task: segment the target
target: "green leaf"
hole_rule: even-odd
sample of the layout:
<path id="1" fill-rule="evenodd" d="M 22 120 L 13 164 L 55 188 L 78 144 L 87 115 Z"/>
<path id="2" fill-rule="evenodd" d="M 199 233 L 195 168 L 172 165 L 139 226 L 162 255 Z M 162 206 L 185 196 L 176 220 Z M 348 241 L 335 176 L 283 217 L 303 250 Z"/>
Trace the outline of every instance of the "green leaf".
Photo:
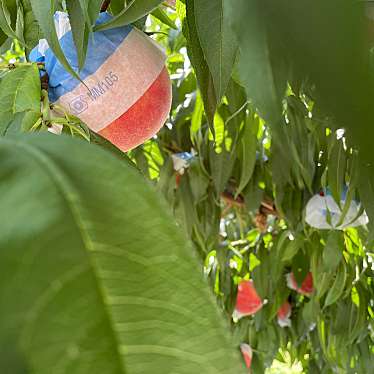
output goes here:
<path id="1" fill-rule="evenodd" d="M 104 0 L 79 0 L 81 4 L 81 6 L 84 11 L 87 9 L 87 11 L 90 21 L 90 30 L 93 31 L 93 28 L 92 28 L 95 24 L 100 12 L 103 1 Z"/>
<path id="2" fill-rule="evenodd" d="M 157 8 L 151 12 L 152 16 L 153 16 L 166 25 L 173 29 L 177 30 L 177 28 L 175 24 L 170 18 L 165 11 L 160 8 Z"/>
<path id="3" fill-rule="evenodd" d="M 22 65 L 10 70 L 0 82 L 0 112 L 6 112 L 11 111 L 12 113 L 16 113 L 30 110 L 36 112 L 40 111 L 41 90 L 38 67 L 34 64 Z"/>
<path id="4" fill-rule="evenodd" d="M 203 101 L 206 115 L 210 129 L 213 131 L 213 123 L 217 105 L 217 101 L 212 76 L 205 58 L 200 44 L 196 27 L 194 4 L 194 0 L 189 0 L 186 5 L 186 17 L 183 26 L 183 33 L 187 41 L 187 47 L 188 55 L 195 70 L 196 76 Z"/>
<path id="5" fill-rule="evenodd" d="M 258 182 L 258 178 L 253 178 L 243 191 L 242 193 L 244 197 L 246 207 L 249 212 L 256 212 L 258 209 L 261 203 L 264 193 L 264 191 L 259 187 Z"/>
<path id="6" fill-rule="evenodd" d="M 342 258 L 344 248 L 344 239 L 343 234 L 339 231 L 331 231 L 328 235 L 327 241 L 324 249 L 322 258 L 323 270 L 327 272 L 334 272 L 339 264 Z"/>
<path id="7" fill-rule="evenodd" d="M 11 10 L 8 9 L 8 5 L 9 1 L 1 0 L 0 1 L 0 27 L 6 35 L 7 35 L 12 38 L 17 39 L 18 39 L 18 35 L 16 31 L 13 28 L 11 16 L 11 11 L 13 15 L 14 14 L 17 14 L 17 19 L 18 17 L 17 11 L 15 7 L 16 2 L 14 1 L 10 2 Z"/>
<path id="8" fill-rule="evenodd" d="M 345 175 L 346 171 L 347 159 L 342 140 L 336 140 L 333 145 L 329 155 L 328 166 L 328 185 L 331 190 L 332 195 L 336 203 L 340 206 L 341 197 L 343 188 L 345 184 Z"/>
<path id="9" fill-rule="evenodd" d="M 210 181 L 201 168 L 200 164 L 197 160 L 193 160 L 188 170 L 188 173 L 191 189 L 194 199 L 195 204 L 197 203 L 207 195 L 207 190 Z"/>
<path id="10" fill-rule="evenodd" d="M 211 73 L 215 90 L 217 101 L 220 102 L 225 93 L 230 80 L 238 48 L 236 40 L 229 23 L 228 14 L 226 8 L 227 2 L 224 0 L 194 0 L 194 12 L 197 32 L 203 52 Z"/>
<path id="11" fill-rule="evenodd" d="M 285 248 L 283 253 L 282 256 L 282 261 L 285 262 L 292 260 L 292 259 L 299 251 L 299 250 L 303 248 L 304 244 L 303 242 L 304 240 L 303 236 L 297 236 L 294 240 L 290 241 L 289 242 Z"/>
<path id="12" fill-rule="evenodd" d="M 193 226 L 197 223 L 197 217 L 196 210 L 194 204 L 194 198 L 191 187 L 188 177 L 183 177 L 182 175 L 180 185 L 176 191 L 176 195 L 178 199 L 178 207 L 177 205 L 180 220 L 182 223 L 188 235 L 191 236 L 193 230 Z"/>
<path id="13" fill-rule="evenodd" d="M 33 125 L 39 120 L 41 116 L 40 112 L 27 111 L 14 114 L 9 112 L 5 113 L 1 113 L 0 117 L 0 121 L 4 120 L 4 116 L 8 117 L 8 121 L 3 122 L 1 127 L 2 129 L 0 135 L 7 136 L 17 134 L 23 132 L 28 132 Z"/>
<path id="14" fill-rule="evenodd" d="M 22 3 L 18 3 L 17 10 L 16 29 L 17 40 L 19 40 L 23 45 L 25 44 L 24 39 L 24 12 L 23 8 Z"/>
<path id="15" fill-rule="evenodd" d="M 0 112 L 0 136 L 4 136 L 6 133 L 14 117 L 14 114 L 8 111 L 6 112 Z"/>
<path id="16" fill-rule="evenodd" d="M 344 260 L 340 265 L 334 282 L 326 297 L 324 308 L 328 307 L 330 305 L 334 304 L 341 296 L 344 290 L 347 277 L 347 271 L 345 263 L 344 264 Z"/>
<path id="17" fill-rule="evenodd" d="M 122 26 L 130 24 L 145 16 L 150 13 L 162 3 L 162 0 L 132 0 L 126 8 L 125 8 L 108 22 L 95 26 L 94 29 L 96 31 L 100 30 L 104 30 Z"/>
<path id="18" fill-rule="evenodd" d="M 314 298 L 313 298 L 307 303 L 306 303 L 302 311 L 302 315 L 305 322 L 308 326 L 311 325 L 316 322 L 317 319 L 320 311 L 319 305 L 318 301 Z"/>
<path id="19" fill-rule="evenodd" d="M 364 7 L 371 2 L 364 2 L 333 0 L 318 0 L 308 3 L 304 1 L 291 1 L 283 0 L 274 2 L 273 6 L 267 6 L 270 15 L 266 18 L 266 22 L 272 26 L 279 39 L 284 41 L 283 55 L 287 54 L 289 62 L 292 67 L 293 75 L 301 81 L 307 76 L 311 83 L 315 85 L 314 98 L 328 115 L 334 117 L 335 122 L 341 127 L 347 129 L 346 134 L 360 149 L 360 157 L 367 162 L 374 163 L 372 148 L 373 129 L 366 124 L 374 122 L 374 108 L 370 99 L 374 91 L 372 68 L 369 62 L 368 53 L 370 47 L 368 34 L 369 24 L 364 16 Z M 350 98 L 350 92 L 356 92 L 354 96 Z M 349 65 L 349 74 L 346 73 Z"/>
<path id="20" fill-rule="evenodd" d="M 40 28 L 38 23 L 34 15 L 31 7 L 30 0 L 22 0 L 23 9 L 24 27 L 23 37 L 25 41 L 26 47 L 26 55 L 28 55 L 31 51 L 38 43 L 42 37 Z"/>
<path id="21" fill-rule="evenodd" d="M 90 141 L 91 143 L 101 147 L 106 150 L 110 152 L 115 156 L 124 162 L 131 168 L 139 172 L 139 171 L 135 164 L 134 163 L 127 154 L 122 151 L 110 142 L 97 133 L 93 132 L 94 131 L 89 130 L 90 134 Z"/>
<path id="22" fill-rule="evenodd" d="M 302 286 L 301 285 L 308 273 L 310 269 L 309 260 L 306 254 L 302 251 L 298 251 L 293 257 L 292 266 L 292 271 L 293 273 L 298 286 Z"/>
<path id="23" fill-rule="evenodd" d="M 3 46 L 6 42 L 8 40 L 8 36 L 0 29 L 0 47 L 4 47 Z"/>
<path id="24" fill-rule="evenodd" d="M 282 101 L 286 86 L 286 78 L 282 69 L 283 64 L 280 58 L 275 59 L 274 53 L 276 49 L 271 43 L 266 25 L 266 13 L 264 10 L 265 5 L 255 0 L 230 0 L 225 2 L 227 3 L 227 16 L 236 35 L 239 46 L 238 67 L 241 80 L 247 91 L 248 96 L 260 112 L 261 117 L 273 124 L 278 124 L 281 118 L 282 112 Z"/>
<path id="25" fill-rule="evenodd" d="M 111 0 L 109 5 L 109 9 L 111 13 L 111 14 L 116 15 L 121 12 L 124 8 L 125 6 L 125 2 L 122 0 Z"/>
<path id="26" fill-rule="evenodd" d="M 86 22 L 87 21 L 84 12 L 81 7 L 79 2 L 75 0 L 66 0 L 66 4 L 68 12 L 71 25 L 72 33 L 77 53 L 79 69 L 83 68 L 86 58 L 87 50 L 88 46 L 89 32 L 90 32 L 89 27 Z"/>
<path id="27" fill-rule="evenodd" d="M 369 227 L 369 235 L 372 240 L 374 237 L 374 169 L 372 165 L 364 165 L 358 169 L 360 170 L 359 174 L 359 182 L 358 187 L 361 198 L 364 206 L 369 218 L 368 229 Z"/>
<path id="28" fill-rule="evenodd" d="M 244 189 L 247 185 L 251 178 L 253 174 L 256 162 L 257 136 L 259 125 L 259 119 L 256 115 L 256 117 L 249 117 L 244 125 L 243 133 L 240 144 L 241 150 L 239 154 L 240 159 L 241 163 L 241 174 L 238 188 L 236 192 L 237 197 Z"/>
<path id="29" fill-rule="evenodd" d="M 0 139 L 0 197 L 2 229 L 0 239 L 0 292 L 1 308 L 0 331 L 0 349 L 3 353 L 0 362 L 1 372 L 21 373 L 22 366 L 40 374 L 55 372 L 88 373 L 164 374 L 171 373 L 191 374 L 202 370 L 208 374 L 240 372 L 241 365 L 231 345 L 228 329 L 217 310 L 184 236 L 180 233 L 162 200 L 141 176 L 109 153 L 89 144 L 65 137 L 46 134 Z"/>
<path id="30" fill-rule="evenodd" d="M 234 150 L 228 151 L 223 145 L 221 152 L 217 153 L 212 143 L 210 147 L 209 159 L 210 167 L 215 189 L 218 195 L 223 192 L 230 177 L 234 166 L 235 160 L 233 156 Z"/>
<path id="31" fill-rule="evenodd" d="M 326 292 L 330 289 L 333 278 L 334 273 L 332 272 L 324 272 L 320 271 L 318 274 L 318 277 L 314 278 L 315 280 L 316 287 L 317 291 L 316 295 L 318 299 L 321 299 Z"/>
<path id="32" fill-rule="evenodd" d="M 53 52 L 66 70 L 73 76 L 79 80 L 80 80 L 79 76 L 73 69 L 70 65 L 64 54 L 59 42 L 55 26 L 54 17 L 57 5 L 57 0 L 43 1 L 45 0 L 30 0 L 33 12 L 39 24 L 44 36 L 47 40 L 49 45 Z"/>
<path id="33" fill-rule="evenodd" d="M 204 110 L 203 103 L 200 92 L 199 90 L 196 95 L 196 99 L 193 113 L 192 114 L 191 122 L 190 131 L 191 140 L 193 141 L 194 138 L 196 133 L 198 132 L 201 127 L 202 123 L 203 112 Z"/>

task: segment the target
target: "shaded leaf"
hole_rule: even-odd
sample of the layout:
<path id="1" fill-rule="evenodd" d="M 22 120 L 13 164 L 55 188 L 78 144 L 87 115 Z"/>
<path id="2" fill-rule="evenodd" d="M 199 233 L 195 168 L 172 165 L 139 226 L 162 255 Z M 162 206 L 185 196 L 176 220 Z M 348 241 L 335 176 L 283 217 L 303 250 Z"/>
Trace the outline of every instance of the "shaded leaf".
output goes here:
<path id="1" fill-rule="evenodd" d="M 16 2 L 15 0 L 11 2 L 8 4 L 9 2 L 4 0 L 0 0 L 0 27 L 3 31 L 4 33 L 10 37 L 17 39 L 17 34 L 13 27 L 12 23 L 11 14 L 15 15 L 17 14 L 16 7 Z M 7 6 L 10 5 L 10 10 Z"/>
<path id="2" fill-rule="evenodd" d="M 87 50 L 88 46 L 89 32 L 90 32 L 89 27 L 86 22 L 87 22 L 84 12 L 81 7 L 80 2 L 75 0 L 66 0 L 66 4 L 69 16 L 73 38 L 77 53 L 79 70 L 83 68 L 86 58 Z"/>
<path id="3" fill-rule="evenodd" d="M 299 287 L 301 287 L 302 282 L 304 281 L 310 269 L 309 260 L 306 254 L 302 251 L 298 251 L 293 257 L 292 264 L 292 271 L 294 275 L 296 281 Z"/>
<path id="4" fill-rule="evenodd" d="M 335 201 L 340 207 L 340 203 L 343 189 L 345 185 L 345 179 L 346 167 L 347 159 L 343 144 L 343 141 L 334 141 L 329 157 L 328 162 L 328 185 Z"/>
<path id="5" fill-rule="evenodd" d="M 34 64 L 19 66 L 9 71 L 1 81 L 0 84 L 0 112 L 9 112 L 16 113 L 24 111 L 31 110 L 36 112 L 40 111 L 41 90 L 38 67 Z"/>
<path id="6" fill-rule="evenodd" d="M 202 0 L 194 0 L 194 14 L 198 35 L 203 52 L 211 73 L 217 99 L 219 103 L 225 93 L 230 80 L 237 52 L 237 42 L 229 23 L 228 14 L 226 9 L 227 1 L 223 0 L 212 0 L 208 1 Z"/>
<path id="7" fill-rule="evenodd" d="M 173 29 L 177 30 L 177 28 L 175 24 L 170 18 L 165 11 L 160 8 L 157 8 L 151 12 L 152 16 L 153 16 L 166 25 Z"/>
<path id="8" fill-rule="evenodd" d="M 238 188 L 237 189 L 236 194 L 239 195 L 247 185 L 251 178 L 253 174 L 256 162 L 257 136 L 259 125 L 259 117 L 249 118 L 244 125 L 243 132 L 240 144 L 241 151 L 239 155 L 241 163 L 241 174 Z"/>
<path id="9" fill-rule="evenodd" d="M 344 239 L 342 233 L 339 231 L 331 231 L 328 235 L 322 258 L 323 270 L 327 272 L 334 272 L 341 261 L 344 248 Z"/>
<path id="10" fill-rule="evenodd" d="M 196 270 L 197 262 L 159 197 L 141 177 L 108 153 L 94 146 L 70 138 L 46 135 L 0 139 L 0 183 L 2 234 L 0 238 L 0 297 L 1 302 L 0 337 L 1 351 L 14 352 L 5 363 L 1 360 L 1 371 L 14 373 L 20 362 L 41 374 L 60 370 L 72 373 L 159 373 L 176 372 L 188 374 L 199 371 L 203 366 L 206 373 L 226 373 L 239 372 L 240 368 L 230 344 L 226 326 L 222 322 L 203 280 Z M 67 354 L 70 359 L 59 359 Z M 108 192 L 108 179 L 112 184 Z M 93 356 L 95 360 L 94 370 L 92 364 Z"/>
<path id="11" fill-rule="evenodd" d="M 105 23 L 95 26 L 94 29 L 96 31 L 109 29 L 122 26 L 127 25 L 134 22 L 143 17 L 151 12 L 161 4 L 163 0 L 132 0 L 126 8 L 116 15 L 109 21 Z"/>
<path id="12" fill-rule="evenodd" d="M 326 297 L 326 298 L 324 306 L 325 308 L 330 305 L 336 302 L 341 296 L 344 290 L 347 276 L 347 271 L 345 263 L 344 264 L 344 260 L 340 265 L 334 282 Z"/>
<path id="13" fill-rule="evenodd" d="M 212 76 L 200 45 L 195 21 L 194 0 L 188 0 L 186 4 L 186 17 L 183 26 L 183 32 L 186 38 L 188 54 L 195 71 L 199 87 L 204 104 L 205 111 L 210 128 L 213 132 L 213 123 L 217 105 L 217 101 Z"/>
<path id="14" fill-rule="evenodd" d="M 278 125 L 281 118 L 282 110 L 282 101 L 286 85 L 286 78 L 282 69 L 282 61 L 273 55 L 275 48 L 271 43 L 265 21 L 267 15 L 264 11 L 264 5 L 256 0 L 231 0 L 227 2 L 227 13 L 239 44 L 238 69 L 241 80 L 247 91 L 248 96 L 253 102 L 258 109 L 262 117 L 271 123 Z"/>
<path id="15" fill-rule="evenodd" d="M 302 236 L 297 236 L 294 240 L 290 241 L 289 242 L 285 248 L 282 254 L 282 261 L 286 262 L 292 260 L 293 257 L 297 254 L 299 250 L 303 248 L 303 242 L 304 240 Z"/>

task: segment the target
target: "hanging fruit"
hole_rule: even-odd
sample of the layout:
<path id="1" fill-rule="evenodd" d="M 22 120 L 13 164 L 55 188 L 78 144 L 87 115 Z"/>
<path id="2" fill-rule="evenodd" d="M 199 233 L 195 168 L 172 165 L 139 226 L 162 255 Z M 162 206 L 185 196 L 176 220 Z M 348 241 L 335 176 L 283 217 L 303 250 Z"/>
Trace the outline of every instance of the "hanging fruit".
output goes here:
<path id="1" fill-rule="evenodd" d="M 249 369 L 251 366 L 252 359 L 253 353 L 251 348 L 248 344 L 244 343 L 240 344 L 240 349 L 242 354 L 247 368 Z"/>
<path id="2" fill-rule="evenodd" d="M 287 274 L 287 286 L 291 289 L 296 291 L 301 294 L 308 296 L 312 294 L 314 290 L 312 273 L 310 272 L 307 274 L 305 278 L 301 284 L 301 286 L 298 285 L 293 273 L 292 272 L 289 274 Z"/>
<path id="3" fill-rule="evenodd" d="M 233 316 L 234 318 L 239 319 L 246 316 L 253 315 L 261 309 L 263 304 L 261 299 L 257 293 L 256 289 L 255 289 L 252 281 L 246 280 L 242 280 L 238 286 L 238 290 L 236 304 Z"/>
<path id="4" fill-rule="evenodd" d="M 44 61 L 46 71 L 49 76 L 49 98 L 56 108 L 60 107 L 78 117 L 92 130 L 100 134 L 123 151 L 127 151 L 143 143 L 155 135 L 166 121 L 171 107 L 171 83 L 165 64 L 165 55 L 154 41 L 143 33 L 132 26 L 127 26 L 109 30 L 99 31 L 90 36 L 85 65 L 79 72 L 82 82 L 67 72 L 54 54 L 45 40 L 41 40 L 36 48 L 31 53 L 29 58 L 33 61 Z M 55 17 L 56 28 L 62 50 L 71 66 L 78 72 L 78 57 L 75 48 L 68 15 L 62 12 L 56 12 Z M 101 13 L 97 24 L 106 22 L 112 18 L 108 13 Z"/>
<path id="5" fill-rule="evenodd" d="M 291 325 L 291 320 L 290 318 L 292 310 L 291 304 L 287 301 L 282 304 L 277 313 L 277 320 L 280 327 L 290 327 Z"/>

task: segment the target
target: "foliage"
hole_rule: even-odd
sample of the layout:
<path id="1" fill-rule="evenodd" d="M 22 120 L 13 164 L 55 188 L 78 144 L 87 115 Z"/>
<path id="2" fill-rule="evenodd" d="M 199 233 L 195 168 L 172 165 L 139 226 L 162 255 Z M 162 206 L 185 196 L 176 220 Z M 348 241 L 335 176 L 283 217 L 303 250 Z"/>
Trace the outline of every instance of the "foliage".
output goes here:
<path id="1" fill-rule="evenodd" d="M 203 366 L 206 373 L 229 372 L 240 367 L 234 357 L 228 334 L 197 269 L 197 264 L 183 236 L 176 228 L 164 204 L 142 179 L 141 175 L 101 149 L 66 138 L 59 139 L 45 134 L 37 136 L 8 137 L 1 140 L 1 180 L 7 179 L 7 183 L 2 183 L 2 214 L 0 298 L 2 302 L 2 317 L 0 325 L 1 369 L 13 373 L 36 372 L 103 373 L 163 373 L 165 367 L 172 372 L 187 373 L 196 372 Z M 15 212 L 12 208 L 18 200 L 23 202 Z M 108 180 L 117 188 L 108 187 Z M 139 237 L 140 230 L 148 233 Z M 85 162 L 76 162 L 81 157 Z"/>
<path id="2" fill-rule="evenodd" d="M 127 154 L 171 208 L 178 223 L 193 244 L 220 309 L 231 326 L 235 348 L 244 341 L 253 348 L 252 372 L 263 373 L 274 361 L 299 364 L 308 373 L 370 373 L 374 370 L 373 282 L 374 162 L 372 150 L 373 87 L 367 27 L 363 2 L 329 0 L 303 1 L 237 0 L 177 0 L 176 5 L 167 7 L 159 1 L 112 1 L 109 10 L 116 16 L 101 29 L 137 22 L 141 28 L 148 13 L 144 29 L 166 48 L 173 85 L 173 105 L 168 123 L 155 138 Z M 39 299 L 43 281 L 48 284 L 73 262 L 93 261 L 86 271 L 90 282 L 94 271 L 121 278 L 115 283 L 111 277 L 102 285 L 105 294 L 117 291 L 125 301 L 128 281 L 137 293 L 146 295 L 151 283 L 151 297 L 165 297 L 175 284 L 178 293 L 173 295 L 176 311 L 183 307 L 197 315 L 194 323 L 157 311 L 161 324 L 158 336 L 144 309 L 131 314 L 136 321 L 122 322 L 120 346 L 148 331 L 157 344 L 144 365 L 152 365 L 152 372 L 174 372 L 181 353 L 170 348 L 169 355 L 160 351 L 162 344 L 173 344 L 189 354 L 178 372 L 238 372 L 234 363 L 224 359 L 221 349 L 228 349 L 223 329 L 214 332 L 213 324 L 221 325 L 200 285 L 193 290 L 191 285 L 199 283 L 198 274 L 168 215 L 144 180 L 113 158 L 119 154 L 109 146 L 112 156 L 80 142 L 48 136 L 13 138 L 15 132 L 45 132 L 55 124 L 63 124 L 65 133 L 103 145 L 104 141 L 90 132 L 77 118 L 62 110 L 58 118 L 52 117 L 48 95 L 37 84 L 42 66 L 6 60 L 1 67 L 0 131 L 6 138 L 0 143 L 2 184 L 5 207 L 2 211 L 7 236 L 2 234 L 2 279 L 2 300 L 8 300 L 7 292 L 26 295 L 21 304 L 14 297 L 2 315 L 6 324 L 35 326 L 21 321 L 22 308 L 30 308 L 26 297 Z M 62 57 L 53 26 L 53 12 L 66 5 L 71 19 L 81 67 L 84 63 L 87 38 L 93 32 L 102 1 L 90 1 L 0 0 L 1 43 L 7 43 L 16 38 L 28 54 L 42 33 L 68 71 L 80 75 Z M 342 210 L 345 215 L 352 201 L 362 201 L 369 218 L 369 225 L 341 230 L 318 230 L 305 222 L 305 206 L 312 196 L 328 188 L 338 205 L 347 185 L 349 189 Z M 78 287 L 71 284 L 65 294 L 89 295 L 97 307 L 83 311 L 91 316 L 81 316 L 89 333 L 81 343 L 87 347 L 114 355 L 100 333 L 91 325 L 107 307 L 87 281 Z M 236 321 L 232 318 L 239 280 L 251 278 L 265 305 L 257 314 Z M 88 242 L 104 250 L 106 245 L 128 257 L 116 260 L 96 250 L 83 252 L 70 232 L 81 228 L 70 215 L 88 216 L 87 224 L 93 236 Z M 315 291 L 308 297 L 287 288 L 286 275 L 292 271 L 299 285 L 311 270 Z M 77 312 L 67 295 L 61 308 L 67 316 L 59 330 L 69 342 L 79 321 L 68 322 Z M 173 168 L 173 155 L 193 150 L 196 154 L 182 175 Z M 291 327 L 281 328 L 277 322 L 277 311 L 286 299 L 292 304 Z M 29 340 L 21 348 L 42 373 L 44 362 L 38 358 L 38 345 Z M 140 364 L 126 347 L 125 364 L 128 373 L 148 371 Z M 43 346 L 52 339 L 43 327 L 33 332 Z M 59 323 L 54 318 L 58 304 L 42 313 L 47 324 Z M 37 255 L 41 263 L 33 270 L 34 251 L 44 252 L 48 243 L 53 243 L 53 252 Z M 172 266 L 161 262 L 165 252 L 176 254 Z M 110 175 L 103 185 L 94 168 Z M 120 310 L 109 310 L 109 318 L 116 323 Z M 25 209 L 17 212 L 12 208 L 21 198 Z M 5 286 L 10 273 L 15 274 L 14 286 Z M 26 156 L 28 152 L 37 153 L 41 163 Z M 59 189 L 66 192 L 67 204 L 56 193 Z M 50 356 L 68 348 L 56 345 Z M 112 178 L 109 196 L 102 196 Z M 61 263 L 61 268 L 50 271 L 51 264 Z M 78 354 L 76 372 L 84 362 Z M 18 143 L 23 155 L 14 157 Z M 60 164 L 57 175 L 49 167 Z M 130 306 L 124 302 L 122 319 Z M 18 345 L 11 338 L 10 351 Z M 19 286 L 25 282 L 35 291 Z M 30 213 L 36 220 L 28 225 Z M 122 372 L 106 367 L 105 372 Z"/>

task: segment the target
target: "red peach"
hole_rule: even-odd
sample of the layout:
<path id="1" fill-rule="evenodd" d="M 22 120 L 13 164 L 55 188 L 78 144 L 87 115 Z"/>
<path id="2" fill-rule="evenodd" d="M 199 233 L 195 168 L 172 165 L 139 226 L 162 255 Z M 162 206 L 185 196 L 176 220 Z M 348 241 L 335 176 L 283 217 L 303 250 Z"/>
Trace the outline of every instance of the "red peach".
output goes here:
<path id="1" fill-rule="evenodd" d="M 161 72 L 158 77 L 139 100 L 133 105 L 121 116 L 98 133 L 122 150 L 127 151 L 136 147 L 154 136 L 164 124 L 166 120 L 171 107 L 171 102 L 172 98 L 171 91 L 171 82 L 166 67 Z"/>
<path id="2" fill-rule="evenodd" d="M 254 314 L 261 309 L 263 304 L 261 299 L 258 295 L 253 285 L 253 281 L 243 280 L 238 284 L 238 291 L 235 310 L 234 313 L 234 317 L 239 318 L 250 315 Z"/>
<path id="3" fill-rule="evenodd" d="M 250 368 L 252 359 L 252 355 L 253 355 L 251 347 L 247 344 L 246 343 L 242 343 L 241 345 L 240 343 L 240 348 L 247 368 Z"/>
<path id="4" fill-rule="evenodd" d="M 290 319 L 292 308 L 289 302 L 287 301 L 283 303 L 283 304 L 279 309 L 277 313 L 278 324 L 282 327 L 291 326 L 291 321 Z"/>
<path id="5" fill-rule="evenodd" d="M 292 289 L 297 291 L 299 293 L 305 295 L 309 295 L 314 292 L 312 272 L 310 272 L 307 274 L 301 285 L 301 287 L 299 287 L 297 283 L 293 273 L 291 271 L 291 273 L 287 275 L 287 283 L 288 287 Z"/>

